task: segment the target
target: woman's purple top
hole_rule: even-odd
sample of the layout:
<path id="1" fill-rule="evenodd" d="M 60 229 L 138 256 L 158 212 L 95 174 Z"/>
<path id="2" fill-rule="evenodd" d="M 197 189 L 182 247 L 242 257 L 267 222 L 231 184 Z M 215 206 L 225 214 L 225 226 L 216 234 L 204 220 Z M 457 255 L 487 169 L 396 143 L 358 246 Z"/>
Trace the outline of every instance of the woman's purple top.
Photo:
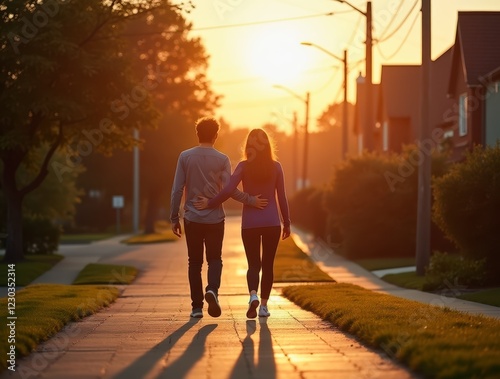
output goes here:
<path id="1" fill-rule="evenodd" d="M 243 206 L 242 221 L 242 229 L 273 226 L 281 226 L 281 221 L 277 203 L 279 203 L 279 207 L 284 226 L 290 226 L 289 209 L 285 190 L 283 169 L 280 163 L 275 160 L 274 165 L 275 169 L 271 180 L 260 183 L 246 179 L 244 173 L 247 161 L 241 161 L 235 169 L 227 185 L 213 198 L 208 201 L 208 208 L 216 207 L 229 198 L 240 182 L 243 184 L 243 191 L 251 195 L 261 195 L 261 198 L 268 200 L 268 204 L 263 210 L 258 208 L 246 205 Z"/>

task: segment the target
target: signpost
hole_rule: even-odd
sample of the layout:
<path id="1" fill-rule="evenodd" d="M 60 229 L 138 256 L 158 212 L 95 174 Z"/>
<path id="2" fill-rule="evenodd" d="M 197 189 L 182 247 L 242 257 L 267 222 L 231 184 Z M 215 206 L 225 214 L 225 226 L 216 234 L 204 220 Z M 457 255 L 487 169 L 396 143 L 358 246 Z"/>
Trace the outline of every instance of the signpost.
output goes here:
<path id="1" fill-rule="evenodd" d="M 116 211 L 116 231 L 118 235 L 120 232 L 120 209 L 124 207 L 124 197 L 122 196 L 113 196 L 112 199 L 112 204 L 114 209 L 115 207 Z"/>

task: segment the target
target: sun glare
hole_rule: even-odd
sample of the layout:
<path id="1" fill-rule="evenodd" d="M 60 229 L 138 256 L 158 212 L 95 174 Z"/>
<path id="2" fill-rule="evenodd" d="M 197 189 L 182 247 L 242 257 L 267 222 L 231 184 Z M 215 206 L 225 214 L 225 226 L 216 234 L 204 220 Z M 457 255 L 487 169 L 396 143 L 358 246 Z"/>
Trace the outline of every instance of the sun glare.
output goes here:
<path id="1" fill-rule="evenodd" d="M 272 84 L 276 83 L 290 85 L 298 81 L 300 76 L 309 65 L 309 60 L 308 55 L 300 44 L 300 39 L 294 29 L 275 26 L 261 29 L 260 33 L 255 33 L 250 41 L 247 51 L 249 55 L 247 61 L 253 74 L 261 77 Z"/>

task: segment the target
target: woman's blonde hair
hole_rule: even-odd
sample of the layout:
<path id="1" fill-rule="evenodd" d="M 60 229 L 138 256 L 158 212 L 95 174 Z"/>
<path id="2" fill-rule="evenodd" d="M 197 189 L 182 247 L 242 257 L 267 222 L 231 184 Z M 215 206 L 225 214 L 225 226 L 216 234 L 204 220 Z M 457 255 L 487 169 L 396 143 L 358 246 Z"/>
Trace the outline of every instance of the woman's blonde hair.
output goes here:
<path id="1" fill-rule="evenodd" d="M 272 140 L 263 129 L 254 129 L 249 132 L 246 141 L 244 151 L 244 158 L 247 162 L 244 174 L 246 179 L 261 182 L 266 181 L 271 179 L 274 172 L 274 163 L 276 159 Z"/>

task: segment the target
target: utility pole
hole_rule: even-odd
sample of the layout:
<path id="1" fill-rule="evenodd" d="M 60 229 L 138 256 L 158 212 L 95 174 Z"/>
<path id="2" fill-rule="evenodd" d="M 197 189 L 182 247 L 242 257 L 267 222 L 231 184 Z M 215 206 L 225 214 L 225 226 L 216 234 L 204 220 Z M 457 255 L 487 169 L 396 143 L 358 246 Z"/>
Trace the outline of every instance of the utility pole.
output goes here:
<path id="1" fill-rule="evenodd" d="M 292 162 L 293 166 L 293 187 L 294 193 L 296 193 L 298 188 L 298 153 L 297 155 L 298 149 L 298 124 L 297 113 L 298 112 L 294 111 L 293 116 L 293 128 L 294 132 L 293 141 Z"/>
<path id="2" fill-rule="evenodd" d="M 347 50 L 344 50 L 344 54 L 342 58 L 334 54 L 320 46 L 310 42 L 301 42 L 301 45 L 314 47 L 320 50 L 339 61 L 343 62 L 343 66 L 344 84 L 343 82 L 344 90 L 343 110 L 342 133 L 343 133 L 342 140 L 342 159 L 345 159 L 347 153 L 348 145 L 348 122 L 347 91 L 348 71 L 347 54 Z"/>
<path id="3" fill-rule="evenodd" d="M 373 80 L 372 75 L 373 57 L 372 52 L 373 48 L 372 29 L 372 5 L 371 1 L 368 1 L 366 7 L 366 12 L 363 11 L 345 0 L 334 0 L 334 1 L 345 4 L 349 6 L 356 11 L 366 17 L 366 39 L 365 43 L 366 53 L 365 79 L 364 88 L 365 92 L 364 109 L 366 113 L 364 120 L 362 135 L 362 139 L 363 149 L 370 151 L 374 151 L 374 138 L 373 134 L 374 130 L 373 109 Z"/>
<path id="4" fill-rule="evenodd" d="M 431 156 L 422 152 L 421 164 L 418 171 L 418 199 L 417 218 L 416 241 L 416 269 L 417 275 L 424 276 L 426 266 L 428 266 L 430 259 L 431 201 Z M 430 0 L 422 0 L 422 51 L 421 82 L 421 121 L 419 137 L 419 149 L 427 139 L 429 141 L 431 132 L 429 122 L 430 69 L 431 61 L 431 13 Z"/>
<path id="5" fill-rule="evenodd" d="M 308 155 L 308 141 L 309 133 L 308 129 L 309 117 L 309 112 L 310 94 L 308 91 L 306 94 L 306 98 L 302 97 L 288 88 L 281 85 L 276 84 L 272 87 L 281 89 L 287 92 L 301 101 L 306 105 L 305 115 L 304 132 L 303 165 L 303 169 L 301 181 L 300 189 L 306 188 L 307 181 Z"/>
<path id="6" fill-rule="evenodd" d="M 347 155 L 348 145 L 348 88 L 348 75 L 347 50 L 344 50 L 343 60 L 344 66 L 344 97 L 343 101 L 342 136 L 342 159 L 345 160 Z"/>
<path id="7" fill-rule="evenodd" d="M 372 5 L 371 1 L 367 1 L 366 18 L 366 74 L 365 102 L 366 108 L 366 112 L 364 132 L 364 147 L 369 151 L 373 151 L 374 147 L 374 143 L 373 128 L 374 124 L 373 119 L 373 87 L 372 68 L 373 64 L 372 47 Z"/>
<path id="8" fill-rule="evenodd" d="M 133 213 L 133 233 L 138 235 L 139 227 L 139 211 L 140 213 L 139 204 L 140 201 L 139 196 L 139 148 L 136 144 L 133 148 Z M 138 141 L 139 139 L 139 130 L 136 128 L 134 128 L 133 135 L 135 140 Z"/>
<path id="9" fill-rule="evenodd" d="M 307 188 L 308 163 L 308 146 L 309 132 L 308 128 L 309 120 L 310 96 L 310 92 L 307 92 L 305 101 L 306 107 L 305 129 L 304 132 L 303 164 L 302 185 L 302 189 Z"/>

